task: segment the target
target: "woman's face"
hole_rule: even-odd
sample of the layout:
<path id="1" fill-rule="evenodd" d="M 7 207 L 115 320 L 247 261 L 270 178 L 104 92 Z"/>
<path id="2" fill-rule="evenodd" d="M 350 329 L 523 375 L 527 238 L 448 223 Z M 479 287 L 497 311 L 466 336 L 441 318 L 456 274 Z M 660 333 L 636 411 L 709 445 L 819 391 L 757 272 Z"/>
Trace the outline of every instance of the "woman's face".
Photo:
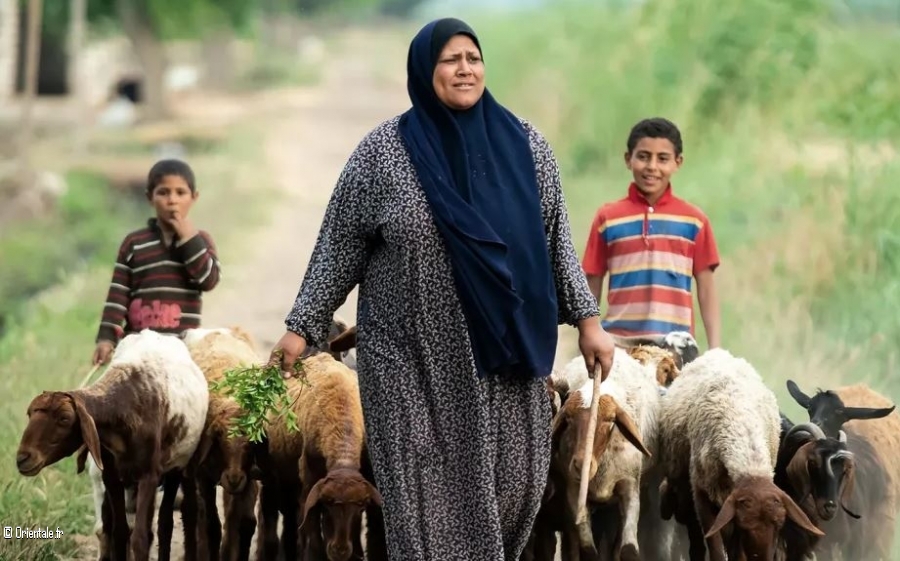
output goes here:
<path id="1" fill-rule="evenodd" d="M 480 52 L 471 38 L 466 35 L 460 34 L 452 37 L 447 43 L 439 55 L 436 64 L 433 77 L 433 88 L 438 98 L 447 106 L 456 110 L 465 110 L 470 108 L 482 97 L 484 90 L 484 66 Z"/>

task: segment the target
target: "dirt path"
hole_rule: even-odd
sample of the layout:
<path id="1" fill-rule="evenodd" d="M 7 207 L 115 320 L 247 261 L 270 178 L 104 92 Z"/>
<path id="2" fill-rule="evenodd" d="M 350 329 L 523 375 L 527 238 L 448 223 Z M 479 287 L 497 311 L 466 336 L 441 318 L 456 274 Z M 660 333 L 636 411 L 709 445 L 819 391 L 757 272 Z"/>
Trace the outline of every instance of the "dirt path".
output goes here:
<path id="1" fill-rule="evenodd" d="M 380 54 L 377 49 L 366 48 L 371 31 L 347 34 L 340 53 L 327 54 L 326 74 L 312 101 L 307 100 L 286 111 L 267 140 L 266 155 L 270 171 L 284 199 L 272 208 L 267 224 L 252 236 L 239 262 L 226 264 L 221 287 L 209 295 L 204 304 L 204 323 L 209 326 L 238 324 L 249 330 L 256 338 L 261 351 L 267 352 L 284 331 L 283 319 L 291 307 L 303 277 L 330 194 L 349 155 L 365 134 L 380 122 L 404 110 L 409 102 L 402 82 L 378 80 L 376 60 Z M 356 291 L 337 312 L 349 321 L 355 320 Z"/>

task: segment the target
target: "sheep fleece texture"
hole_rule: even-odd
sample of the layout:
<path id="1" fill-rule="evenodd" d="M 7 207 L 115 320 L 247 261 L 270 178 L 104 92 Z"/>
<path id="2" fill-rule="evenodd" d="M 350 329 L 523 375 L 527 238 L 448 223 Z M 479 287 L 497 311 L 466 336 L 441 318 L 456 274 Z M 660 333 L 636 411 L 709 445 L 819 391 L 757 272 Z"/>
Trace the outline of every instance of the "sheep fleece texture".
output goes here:
<path id="1" fill-rule="evenodd" d="M 524 548 L 546 484 L 550 453 L 550 400 L 544 381 L 478 377 L 446 250 L 397 129 L 397 116 L 371 130 L 352 154 L 334 190 L 296 302 L 286 321 L 289 329 L 305 336 L 313 345 L 322 343 L 333 314 L 359 282 L 357 358 L 359 382 L 369 448 L 378 487 L 383 497 L 387 541 L 390 559 L 426 561 L 516 560 Z M 598 314 L 571 240 L 557 164 L 543 136 L 525 123 L 534 155 L 549 250 L 559 299 L 560 321 L 572 324 Z"/>
<path id="2" fill-rule="evenodd" d="M 712 349 L 687 365 L 670 387 L 664 399 L 659 427 L 664 461 L 670 478 L 690 474 L 692 483 L 707 491 L 714 502 L 722 505 L 732 489 L 719 488 L 721 469 L 725 470 L 732 481 L 741 476 L 760 476 L 772 479 L 779 444 L 780 418 L 776 397 L 749 363 L 721 349 Z"/>

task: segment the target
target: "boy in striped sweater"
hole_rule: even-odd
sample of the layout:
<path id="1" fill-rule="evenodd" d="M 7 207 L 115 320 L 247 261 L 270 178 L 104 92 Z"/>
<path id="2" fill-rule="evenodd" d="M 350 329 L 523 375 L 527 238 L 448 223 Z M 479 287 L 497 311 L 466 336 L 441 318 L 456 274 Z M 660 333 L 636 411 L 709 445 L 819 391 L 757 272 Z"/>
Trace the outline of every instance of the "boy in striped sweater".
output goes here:
<path id="1" fill-rule="evenodd" d="M 178 160 L 161 160 L 152 167 L 148 175 L 146 195 L 156 214 L 145 227 L 127 234 L 119 249 L 106 302 L 102 314 L 93 357 L 93 364 L 107 364 L 119 340 L 127 334 L 149 329 L 163 333 L 177 334 L 200 325 L 203 292 L 212 290 L 219 283 L 220 267 L 214 242 L 208 233 L 195 227 L 188 217 L 189 211 L 198 197 L 193 172 L 187 164 Z"/>
<path id="2" fill-rule="evenodd" d="M 681 134 L 677 127 L 667 119 L 655 118 L 641 121 L 634 126 L 627 141 L 625 162 L 633 177 L 626 197 L 603 205 L 594 218 L 582 264 L 594 296 L 601 302 L 604 277 L 609 274 L 607 297 L 608 306 L 602 324 L 608 332 L 624 336 L 641 335 L 663 335 L 672 331 L 689 331 L 696 338 L 692 294 L 692 280 L 696 280 L 699 308 L 710 349 L 720 345 L 720 312 L 713 274 L 720 263 L 716 243 L 708 217 L 698 208 L 674 195 L 670 179 L 683 163 Z"/>

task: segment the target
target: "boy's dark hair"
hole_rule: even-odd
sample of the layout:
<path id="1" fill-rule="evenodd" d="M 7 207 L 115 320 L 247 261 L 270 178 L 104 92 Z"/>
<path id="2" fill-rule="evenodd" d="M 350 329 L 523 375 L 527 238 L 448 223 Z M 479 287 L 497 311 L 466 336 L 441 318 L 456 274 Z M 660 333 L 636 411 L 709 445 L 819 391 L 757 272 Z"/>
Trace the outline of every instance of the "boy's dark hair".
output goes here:
<path id="1" fill-rule="evenodd" d="M 682 155 L 683 145 L 680 131 L 676 125 L 670 121 L 664 118 L 649 118 L 638 122 L 632 129 L 627 141 L 627 150 L 630 155 L 633 152 L 638 142 L 643 138 L 664 138 L 670 140 L 674 147 L 676 156 Z"/>
<path id="2" fill-rule="evenodd" d="M 188 185 L 192 193 L 195 192 L 195 181 L 194 174 L 190 166 L 186 163 L 180 160 L 174 159 L 165 159 L 157 162 L 150 170 L 148 174 L 146 192 L 149 196 L 158 184 L 162 181 L 163 177 L 171 175 L 183 178 Z"/>

